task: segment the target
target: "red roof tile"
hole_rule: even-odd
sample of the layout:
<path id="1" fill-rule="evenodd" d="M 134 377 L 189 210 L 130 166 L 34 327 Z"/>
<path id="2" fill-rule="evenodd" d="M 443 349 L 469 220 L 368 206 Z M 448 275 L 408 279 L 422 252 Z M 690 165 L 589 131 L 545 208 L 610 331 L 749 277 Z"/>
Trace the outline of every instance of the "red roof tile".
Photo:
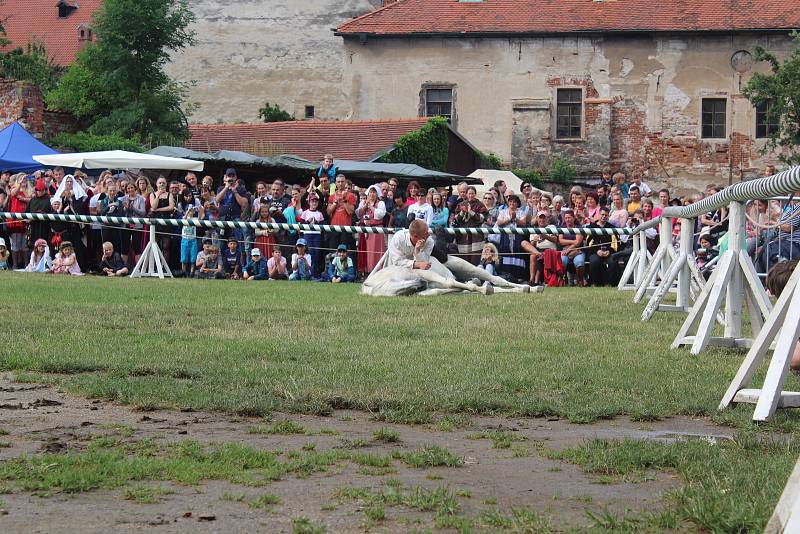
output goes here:
<path id="1" fill-rule="evenodd" d="M 12 41 L 10 45 L 0 50 L 5 51 L 19 47 L 24 49 L 29 42 L 43 43 L 48 55 L 56 64 L 66 66 L 73 62 L 76 54 L 87 41 L 80 38 L 80 30 L 90 28 L 94 14 L 102 4 L 102 0 L 79 0 L 68 4 L 79 6 L 66 18 L 58 18 L 58 0 L 3 0 L 1 14 L 5 19 L 4 24 L 7 40 Z"/>
<path id="2" fill-rule="evenodd" d="M 420 129 L 427 121 L 426 117 L 404 119 L 368 121 L 300 121 L 240 124 L 194 124 L 189 126 L 191 136 L 185 144 L 186 148 L 207 152 L 222 150 L 236 150 L 266 156 L 292 154 L 315 162 L 327 153 L 332 153 L 336 159 L 367 161 L 377 154 L 391 147 L 403 134 Z"/>
<path id="3" fill-rule="evenodd" d="M 547 34 L 585 32 L 653 31 L 735 31 L 753 29 L 792 29 L 800 27 L 800 1 L 796 0 L 508 0 L 461 1 L 457 0 L 399 0 L 366 15 L 358 17 L 339 26 L 336 33 L 345 35 L 363 33 L 377 35 L 403 34 L 522 33 Z"/>

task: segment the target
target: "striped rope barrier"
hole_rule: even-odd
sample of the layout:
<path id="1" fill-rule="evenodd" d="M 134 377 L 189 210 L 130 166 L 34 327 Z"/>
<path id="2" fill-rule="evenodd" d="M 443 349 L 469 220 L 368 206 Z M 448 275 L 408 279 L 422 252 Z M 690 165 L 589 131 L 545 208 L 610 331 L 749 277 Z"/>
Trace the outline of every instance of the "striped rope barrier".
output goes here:
<path id="1" fill-rule="evenodd" d="M 750 200 L 777 197 L 783 195 L 789 195 L 800 190 L 800 166 L 796 166 L 772 176 L 738 183 L 729 186 L 717 193 L 687 206 L 673 206 L 664 208 L 661 215 L 636 227 L 633 233 L 638 233 L 647 229 L 657 227 L 663 217 L 692 219 L 701 215 L 722 208 L 728 207 L 731 202 L 745 202 Z"/>
<path id="2" fill-rule="evenodd" d="M 393 234 L 400 230 L 399 228 L 335 225 L 251 222 L 241 221 L 208 221 L 195 218 L 185 219 L 172 219 L 78 215 L 23 213 L 0 212 L 0 218 L 22 220 L 57 221 L 84 223 L 96 223 L 117 225 L 132 224 L 142 224 L 160 226 L 191 226 L 207 228 L 252 228 L 276 230 L 291 230 L 317 232 L 321 231 L 342 233 Z M 453 235 L 491 235 L 495 234 L 516 235 L 529 235 L 533 234 L 544 235 L 629 235 L 635 232 L 627 228 L 559 228 L 554 226 L 542 227 L 504 228 L 444 228 L 447 233 Z"/>

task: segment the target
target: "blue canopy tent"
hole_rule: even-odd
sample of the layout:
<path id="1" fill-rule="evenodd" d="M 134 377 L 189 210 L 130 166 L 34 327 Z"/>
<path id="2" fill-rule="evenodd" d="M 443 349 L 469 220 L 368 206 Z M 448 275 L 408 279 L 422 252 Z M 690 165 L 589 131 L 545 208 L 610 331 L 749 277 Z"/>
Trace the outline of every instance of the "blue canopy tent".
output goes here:
<path id="1" fill-rule="evenodd" d="M 34 170 L 44 167 L 32 159 L 32 155 L 46 155 L 59 153 L 36 139 L 23 127 L 16 121 L 0 131 L 0 171 L 25 172 Z"/>

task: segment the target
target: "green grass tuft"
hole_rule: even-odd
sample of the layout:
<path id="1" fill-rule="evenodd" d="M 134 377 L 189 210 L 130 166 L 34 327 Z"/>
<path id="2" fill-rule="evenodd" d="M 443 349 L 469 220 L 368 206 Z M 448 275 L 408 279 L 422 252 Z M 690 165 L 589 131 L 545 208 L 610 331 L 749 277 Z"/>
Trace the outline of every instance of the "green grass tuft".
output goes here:
<path id="1" fill-rule="evenodd" d="M 400 433 L 396 430 L 384 427 L 373 431 L 373 438 L 377 441 L 388 443 L 396 443 L 400 441 Z"/>
<path id="2" fill-rule="evenodd" d="M 412 452 L 395 454 L 410 467 L 421 468 L 442 466 L 451 467 L 459 467 L 463 465 L 464 461 L 462 457 L 456 455 L 437 445 L 426 445 Z"/>

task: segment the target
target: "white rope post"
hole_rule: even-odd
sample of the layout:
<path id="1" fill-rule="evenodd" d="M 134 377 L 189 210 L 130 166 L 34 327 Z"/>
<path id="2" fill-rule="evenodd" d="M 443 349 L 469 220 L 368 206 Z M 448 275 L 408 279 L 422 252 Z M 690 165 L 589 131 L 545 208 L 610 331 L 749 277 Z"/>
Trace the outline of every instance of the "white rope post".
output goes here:
<path id="1" fill-rule="evenodd" d="M 752 418 L 757 421 L 765 421 L 772 417 L 778 407 L 800 407 L 800 393 L 784 392 L 783 388 L 800 331 L 800 266 L 794 271 L 743 361 L 737 373 L 723 397 L 718 408 L 722 410 L 734 403 L 756 403 L 756 408 Z M 773 340 L 777 340 L 762 389 L 743 389 L 750 383 L 768 351 Z"/>
<path id="2" fill-rule="evenodd" d="M 149 240 L 130 276 L 131 278 L 150 277 L 156 277 L 160 279 L 167 277 L 173 277 L 170 268 L 157 243 L 155 226 L 151 224 L 149 227 Z"/>
<path id="3" fill-rule="evenodd" d="M 670 262 L 674 255 L 674 251 L 672 247 L 672 217 L 662 217 L 659 226 L 659 245 L 647 269 L 642 278 L 638 281 L 634 300 L 635 304 L 640 302 L 648 290 L 654 290 L 657 286 L 657 278 L 660 274 L 662 282 L 666 276 L 670 266 Z M 644 235 L 643 231 L 640 235 Z"/>
<path id="4" fill-rule="evenodd" d="M 754 332 L 760 325 L 763 317 L 769 312 L 770 306 L 765 292 L 757 276 L 751 260 L 742 247 L 744 236 L 745 221 L 744 206 L 741 202 L 733 201 L 729 209 L 729 222 L 728 249 L 721 257 L 708 282 L 703 289 L 672 344 L 672 348 L 691 344 L 691 353 L 697 355 L 710 345 L 716 346 L 746 348 L 751 346 L 753 339 L 741 337 L 743 300 L 753 301 L 754 316 L 751 320 Z M 724 300 L 725 302 L 724 325 L 724 335 L 720 337 L 712 337 L 712 329 Z"/>
<path id="5" fill-rule="evenodd" d="M 636 274 L 639 267 L 639 257 L 641 253 L 641 248 L 639 234 L 628 237 L 632 240 L 632 252 L 627 262 L 623 273 L 618 285 L 618 290 L 631 290 L 635 288 Z M 630 280 L 632 283 L 628 283 Z"/>
<path id="6" fill-rule="evenodd" d="M 794 469 L 789 478 L 782 494 L 770 520 L 764 530 L 764 534 L 780 534 L 785 533 L 789 534 L 793 533 L 800 532 L 800 459 L 798 459 Z"/>
<path id="7" fill-rule="evenodd" d="M 678 289 L 676 302 L 676 306 L 684 311 L 687 311 L 690 303 L 691 286 L 691 274 L 689 264 L 695 261 L 693 250 L 693 237 L 694 221 L 691 219 L 681 218 L 680 221 L 681 226 L 680 233 L 679 254 L 684 255 L 684 263 L 678 275 Z"/>

